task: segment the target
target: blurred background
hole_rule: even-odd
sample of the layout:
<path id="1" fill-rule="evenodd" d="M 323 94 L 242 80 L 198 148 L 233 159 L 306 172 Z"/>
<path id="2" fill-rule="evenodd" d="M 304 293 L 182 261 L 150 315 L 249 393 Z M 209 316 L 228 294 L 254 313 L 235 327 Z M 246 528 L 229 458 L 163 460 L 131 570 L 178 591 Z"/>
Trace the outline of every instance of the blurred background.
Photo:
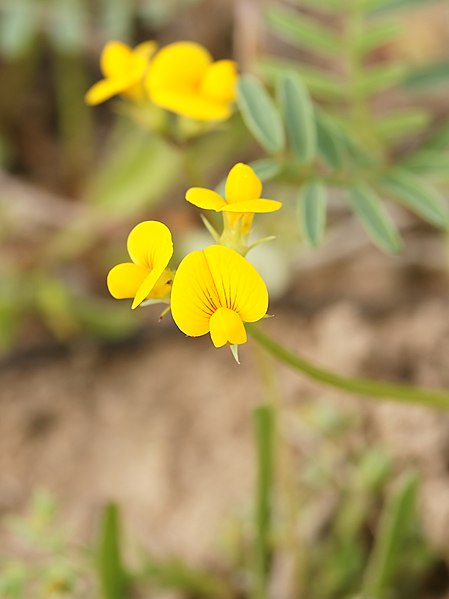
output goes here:
<path id="1" fill-rule="evenodd" d="M 449 598 L 449 420 L 444 413 L 351 397 L 321 387 L 276 364 L 251 343 L 241 351 L 241 366 L 235 365 L 229 351 L 213 349 L 208 339 L 185 339 L 167 316 L 161 323 L 157 306 L 131 312 L 129 302 L 110 299 L 104 280 L 110 267 L 124 259 L 127 233 L 139 221 L 159 218 L 172 229 L 179 256 L 205 242 L 198 213 L 184 201 L 185 190 L 192 184 L 191 157 L 199 164 L 202 179 L 215 188 L 235 163 L 264 159 L 264 152 L 246 130 L 240 115 L 182 149 L 151 133 L 116 99 L 92 109 L 83 103 L 86 90 L 101 77 L 98 58 L 106 41 L 116 38 L 132 45 L 152 38 L 163 44 L 187 38 L 204 44 L 216 59 L 234 57 L 242 70 L 255 73 L 270 85 L 282 64 L 295 63 L 317 105 L 344 113 L 344 35 L 358 1 L 200 0 L 2 0 L 0 10 L 0 597 L 76 597 L 247 598 L 254 477 L 251 412 L 261 400 L 278 402 L 280 438 L 276 532 L 271 559 L 270 597 L 328 599 L 335 597 Z M 395 206 L 390 209 L 405 241 L 401 255 L 386 255 L 372 244 L 335 189 L 329 196 L 328 230 L 321 246 L 311 250 L 298 233 L 294 196 L 287 177 L 271 177 L 265 195 L 284 201 L 284 213 L 258 225 L 262 234 L 276 233 L 278 240 L 253 254 L 271 292 L 270 320 L 265 328 L 283 343 L 324 366 L 341 373 L 442 388 L 449 387 L 448 235 Z M 371 3 L 377 9 L 366 17 L 392 26 L 371 43 L 368 66 L 390 65 L 389 75 L 371 83 L 373 119 L 384 123 L 382 135 L 392 161 L 446 129 L 449 112 L 449 6 L 444 0 L 393 0 Z M 110 503 L 119 506 L 124 537 L 122 552 L 136 575 L 132 592 L 104 584 L 104 567 L 93 556 L 117 513 Z M 449 152 L 443 143 L 411 167 L 436 182 L 446 200 L 449 180 Z M 342 56 L 320 52 L 312 27 L 329 27 L 342 41 Z M 402 110 L 407 119 L 381 121 L 392 109 Z M 300 32 L 294 18 L 313 26 Z M 387 568 L 378 564 L 387 555 Z"/>

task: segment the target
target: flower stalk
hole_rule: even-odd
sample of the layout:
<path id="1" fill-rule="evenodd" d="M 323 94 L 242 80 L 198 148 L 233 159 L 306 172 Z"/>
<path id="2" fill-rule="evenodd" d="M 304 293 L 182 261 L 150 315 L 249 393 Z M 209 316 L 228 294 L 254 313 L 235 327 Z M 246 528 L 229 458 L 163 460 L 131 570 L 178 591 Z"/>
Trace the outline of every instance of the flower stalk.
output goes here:
<path id="1" fill-rule="evenodd" d="M 306 375 L 307 377 L 334 388 L 343 390 L 352 394 L 387 400 L 393 400 L 409 404 L 412 403 L 427 407 L 443 409 L 449 409 L 449 391 L 428 389 L 409 385 L 391 383 L 362 378 L 345 377 L 317 366 L 292 352 L 271 338 L 254 325 L 247 325 L 247 333 L 262 347 L 281 362 Z"/>

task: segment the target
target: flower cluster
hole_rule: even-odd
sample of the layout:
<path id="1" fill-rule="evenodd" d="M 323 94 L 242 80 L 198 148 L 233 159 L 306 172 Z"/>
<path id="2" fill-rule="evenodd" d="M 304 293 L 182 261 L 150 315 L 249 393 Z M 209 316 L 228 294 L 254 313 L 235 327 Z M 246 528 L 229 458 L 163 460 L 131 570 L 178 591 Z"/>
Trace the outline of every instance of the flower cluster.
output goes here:
<path id="1" fill-rule="evenodd" d="M 100 62 L 100 67 L 104 78 L 93 85 L 86 94 L 86 102 L 91 105 L 96 105 L 118 94 L 137 102 L 151 101 L 155 105 L 178 115 L 201 121 L 222 121 L 230 117 L 236 93 L 237 71 L 235 62 L 231 60 L 214 61 L 207 49 L 195 42 L 183 41 L 172 43 L 158 50 L 155 42 L 144 42 L 132 49 L 122 42 L 109 41 L 103 49 Z"/>
<path id="2" fill-rule="evenodd" d="M 110 293 L 117 299 L 131 298 L 133 309 L 145 302 L 153 303 L 157 301 L 167 303 L 177 327 L 188 336 L 197 337 L 210 333 L 213 344 L 217 347 L 229 345 L 236 355 L 237 346 L 246 342 L 247 338 L 244 323 L 258 321 L 266 315 L 268 307 L 268 293 L 265 283 L 257 271 L 245 258 L 248 248 L 247 241 L 253 218 L 255 213 L 276 211 L 281 207 L 281 203 L 274 200 L 261 199 L 262 184 L 252 169 L 247 165 L 240 163 L 232 168 L 227 178 L 225 198 L 213 191 L 203 188 L 190 188 L 186 194 L 186 199 L 197 206 L 223 213 L 223 231 L 221 235 L 214 233 L 216 243 L 203 250 L 191 252 L 183 259 L 175 272 L 168 267 L 173 251 L 172 235 L 166 225 L 157 221 L 148 221 L 138 224 L 130 233 L 127 246 L 131 261 L 117 265 L 109 273 L 107 282 Z"/>

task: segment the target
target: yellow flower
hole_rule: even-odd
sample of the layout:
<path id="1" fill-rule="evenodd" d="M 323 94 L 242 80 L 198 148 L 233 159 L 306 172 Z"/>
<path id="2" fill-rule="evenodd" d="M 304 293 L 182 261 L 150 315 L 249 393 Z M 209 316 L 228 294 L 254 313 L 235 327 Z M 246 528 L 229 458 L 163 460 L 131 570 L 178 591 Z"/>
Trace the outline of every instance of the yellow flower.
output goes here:
<path id="1" fill-rule="evenodd" d="M 221 60 L 214 62 L 209 52 L 202 46 L 193 42 L 183 41 L 170 44 L 160 50 L 154 58 L 146 79 L 146 86 L 150 99 L 158 106 L 182 116 L 201 121 L 221 121 L 230 117 L 236 93 L 237 72 L 235 63 L 230 60 Z"/>
<path id="2" fill-rule="evenodd" d="M 173 254 L 173 245 L 170 230 L 162 223 L 155 221 L 145 221 L 134 227 L 128 236 L 127 247 L 132 262 L 123 263 L 116 266 L 109 272 L 107 279 L 108 288 L 112 296 L 117 299 L 134 298 L 132 309 L 136 308 L 141 302 L 148 298 L 166 300 L 170 294 L 173 277 L 173 272 L 166 268 Z"/>
<path id="3" fill-rule="evenodd" d="M 204 209 L 227 213 L 228 221 L 232 228 L 241 218 L 242 230 L 243 235 L 248 234 L 255 213 L 266 213 L 279 210 L 283 204 L 279 201 L 259 198 L 262 192 L 262 183 L 250 166 L 239 162 L 229 172 L 226 182 L 224 199 L 215 191 L 199 187 L 190 188 L 186 194 L 186 200 L 198 207 Z"/>
<path id="4" fill-rule="evenodd" d="M 105 46 L 100 57 L 100 67 L 104 78 L 93 85 L 86 93 L 85 100 L 88 105 L 95 105 L 101 103 L 115 95 L 121 94 L 137 101 L 145 100 L 143 81 L 150 63 L 150 59 L 157 47 L 156 42 L 144 42 L 132 49 L 122 42 L 116 41 L 110 41 Z"/>
<path id="5" fill-rule="evenodd" d="M 178 268 L 174 279 L 171 299 L 172 315 L 177 326 L 187 335 L 195 337 L 210 333 L 212 341 L 217 348 L 226 344 L 235 345 L 244 343 L 248 340 L 243 322 L 254 322 L 265 316 L 268 306 L 268 293 L 265 283 L 253 266 L 234 250 L 223 246 L 213 245 L 201 251 L 194 251 L 185 257 Z"/>

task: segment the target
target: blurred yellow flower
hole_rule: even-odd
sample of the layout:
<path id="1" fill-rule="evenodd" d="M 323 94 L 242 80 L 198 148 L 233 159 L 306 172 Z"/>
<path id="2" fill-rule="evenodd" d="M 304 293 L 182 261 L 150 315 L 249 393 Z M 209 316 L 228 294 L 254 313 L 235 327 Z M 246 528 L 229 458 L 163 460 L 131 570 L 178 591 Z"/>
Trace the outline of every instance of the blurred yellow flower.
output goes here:
<path id="1" fill-rule="evenodd" d="M 85 100 L 88 105 L 95 105 L 101 103 L 119 93 L 136 101 L 145 100 L 144 77 L 149 67 L 151 57 L 157 49 L 157 43 L 152 41 L 143 42 L 132 49 L 122 42 L 116 41 L 110 41 L 105 46 L 100 57 L 100 67 L 104 78 L 93 85 L 86 93 Z"/>
<path id="2" fill-rule="evenodd" d="M 235 62 L 228 60 L 221 60 L 214 62 L 211 55 L 204 47 L 197 43 L 185 41 L 170 44 L 160 50 L 155 56 L 145 82 L 149 98 L 158 106 L 182 116 L 201 121 L 221 121 L 230 117 L 236 93 L 237 72 Z"/>
<path id="3" fill-rule="evenodd" d="M 127 247 L 132 262 L 123 263 L 116 266 L 109 272 L 107 279 L 107 286 L 112 296 L 117 299 L 134 298 L 132 309 L 136 308 L 141 302 L 148 298 L 164 300 L 168 299 L 172 286 L 173 272 L 166 268 L 173 254 L 173 246 L 171 233 L 167 226 L 157 221 L 145 221 L 135 226 L 128 236 Z"/>
<path id="4" fill-rule="evenodd" d="M 227 213 L 228 221 L 231 227 L 241 219 L 242 231 L 244 235 L 248 234 L 255 213 L 265 213 L 277 211 L 281 208 L 282 203 L 275 200 L 259 198 L 262 192 L 262 183 L 250 166 L 239 162 L 229 172 L 226 182 L 224 199 L 215 191 L 199 187 L 190 188 L 186 194 L 186 200 L 198 207 L 204 209 Z"/>
<path id="5" fill-rule="evenodd" d="M 232 249 L 223 246 L 213 245 L 201 251 L 194 251 L 185 257 L 178 268 L 174 279 L 171 299 L 172 315 L 177 326 L 187 335 L 195 337 L 210 333 L 213 344 L 218 348 L 226 344 L 235 345 L 244 343 L 248 340 L 243 322 L 254 322 L 264 317 L 268 307 L 268 293 L 265 283 L 256 270 L 246 259 Z"/>

